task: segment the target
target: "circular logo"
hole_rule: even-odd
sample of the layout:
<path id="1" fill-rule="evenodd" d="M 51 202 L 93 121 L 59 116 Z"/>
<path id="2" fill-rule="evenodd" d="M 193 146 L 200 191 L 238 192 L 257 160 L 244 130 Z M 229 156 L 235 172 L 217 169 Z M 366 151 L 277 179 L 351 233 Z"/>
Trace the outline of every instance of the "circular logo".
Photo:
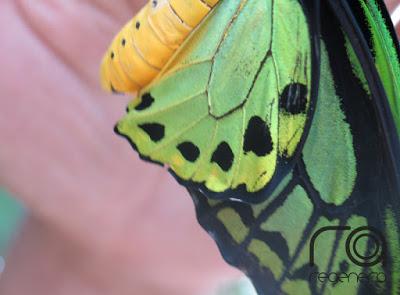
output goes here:
<path id="1" fill-rule="evenodd" d="M 381 262 L 384 263 L 385 256 L 386 250 L 386 242 L 382 234 L 376 229 L 372 227 L 366 226 L 362 226 L 352 231 L 347 238 L 346 243 L 346 251 L 349 258 L 352 262 L 359 266 L 366 267 L 373 266 Z"/>

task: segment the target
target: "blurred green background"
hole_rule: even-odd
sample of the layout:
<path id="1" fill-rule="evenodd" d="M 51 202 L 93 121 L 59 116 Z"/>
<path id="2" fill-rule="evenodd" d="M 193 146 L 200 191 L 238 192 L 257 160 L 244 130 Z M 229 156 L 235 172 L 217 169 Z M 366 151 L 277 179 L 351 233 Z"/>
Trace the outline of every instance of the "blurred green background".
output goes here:
<path id="1" fill-rule="evenodd" d="M 0 256 L 5 256 L 7 251 L 7 246 L 15 234 L 22 220 L 24 215 L 24 211 L 23 207 L 4 190 L 0 189 Z"/>

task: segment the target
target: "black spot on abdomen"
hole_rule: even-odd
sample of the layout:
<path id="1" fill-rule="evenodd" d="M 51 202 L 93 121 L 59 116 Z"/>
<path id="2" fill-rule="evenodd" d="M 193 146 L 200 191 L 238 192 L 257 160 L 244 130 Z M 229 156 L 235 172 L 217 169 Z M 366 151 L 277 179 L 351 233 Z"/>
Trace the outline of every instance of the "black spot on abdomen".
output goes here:
<path id="1" fill-rule="evenodd" d="M 115 88 L 111 82 L 110 84 L 110 88 L 113 94 L 122 95 L 123 93 L 115 89 Z"/>
<path id="2" fill-rule="evenodd" d="M 211 162 L 214 162 L 219 165 L 222 170 L 226 172 L 229 171 L 232 166 L 234 158 L 234 154 L 233 154 L 232 150 L 227 142 L 223 141 L 224 142 L 221 142 L 213 153 L 212 155 Z"/>
<path id="3" fill-rule="evenodd" d="M 189 141 L 181 143 L 177 146 L 177 148 L 185 159 L 190 162 L 195 162 L 198 158 L 200 154 L 200 150 L 199 149 L 196 145 L 191 142 L 187 142 Z"/>
<path id="4" fill-rule="evenodd" d="M 280 109 L 285 111 L 291 114 L 296 114 L 305 113 L 307 104 L 307 89 L 306 85 L 298 83 L 291 83 L 286 86 L 283 91 L 280 97 L 279 101 L 279 105 Z"/>
<path id="5" fill-rule="evenodd" d="M 148 134 L 150 138 L 153 142 L 157 142 L 163 139 L 165 134 L 165 126 L 158 123 L 144 123 L 146 124 L 142 124 L 138 125 L 142 130 Z"/>
<path id="6" fill-rule="evenodd" d="M 245 153 L 252 152 L 260 157 L 265 156 L 271 152 L 273 148 L 273 145 L 271 136 L 270 131 L 264 120 L 257 116 L 253 116 L 249 121 L 244 137 L 244 142 L 243 149 Z"/>
<path id="7" fill-rule="evenodd" d="M 145 93 L 141 98 L 141 102 L 135 108 L 135 110 L 140 111 L 144 110 L 148 108 L 153 104 L 154 100 L 150 93 Z"/>
<path id="8" fill-rule="evenodd" d="M 110 84 L 110 88 L 113 94 L 118 94 L 119 93 L 115 88 L 111 82 Z"/>

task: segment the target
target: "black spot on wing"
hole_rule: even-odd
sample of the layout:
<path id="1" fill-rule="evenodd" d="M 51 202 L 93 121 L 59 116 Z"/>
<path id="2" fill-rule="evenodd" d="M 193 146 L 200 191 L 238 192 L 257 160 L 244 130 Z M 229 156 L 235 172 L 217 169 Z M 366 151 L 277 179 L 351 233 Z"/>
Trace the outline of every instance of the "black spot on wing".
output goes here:
<path id="1" fill-rule="evenodd" d="M 291 83 L 286 86 L 283 91 L 279 100 L 279 105 L 280 109 L 290 114 L 296 114 L 305 113 L 307 104 L 307 89 L 306 85 L 298 83 Z"/>
<path id="2" fill-rule="evenodd" d="M 150 93 L 145 93 L 141 98 L 141 102 L 135 108 L 135 110 L 140 111 L 144 110 L 148 108 L 153 104 L 154 100 Z"/>
<path id="3" fill-rule="evenodd" d="M 234 154 L 233 154 L 232 150 L 227 142 L 223 141 L 218 146 L 212 155 L 211 162 L 214 162 L 218 164 L 222 170 L 226 172 L 229 171 L 232 166 L 234 158 Z"/>
<path id="4" fill-rule="evenodd" d="M 272 138 L 268 127 L 265 121 L 263 121 L 259 116 L 253 116 L 249 121 L 244 137 L 244 142 L 243 149 L 245 153 L 252 152 L 260 157 L 265 156 L 271 152 L 273 148 Z"/>
<path id="5" fill-rule="evenodd" d="M 148 134 L 150 138 L 153 142 L 157 142 L 163 139 L 165 134 L 165 126 L 158 123 L 147 123 L 143 124 L 137 125 Z"/>
<path id="6" fill-rule="evenodd" d="M 200 150 L 199 149 L 196 145 L 191 142 L 183 142 L 178 145 L 177 148 L 185 159 L 190 162 L 195 162 L 198 158 L 200 154 Z"/>

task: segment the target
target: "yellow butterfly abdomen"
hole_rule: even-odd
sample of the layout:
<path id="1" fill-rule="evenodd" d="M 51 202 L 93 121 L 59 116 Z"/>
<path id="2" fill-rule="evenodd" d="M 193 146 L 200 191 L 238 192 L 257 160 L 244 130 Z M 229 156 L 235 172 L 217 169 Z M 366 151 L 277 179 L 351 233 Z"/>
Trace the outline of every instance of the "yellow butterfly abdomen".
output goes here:
<path id="1" fill-rule="evenodd" d="M 127 23 L 114 39 L 107 52 L 103 58 L 101 68 L 101 81 L 103 88 L 110 91 L 119 92 L 135 93 L 148 84 L 154 79 L 186 38 L 218 2 L 220 0 L 151 0 L 134 18 Z"/>

